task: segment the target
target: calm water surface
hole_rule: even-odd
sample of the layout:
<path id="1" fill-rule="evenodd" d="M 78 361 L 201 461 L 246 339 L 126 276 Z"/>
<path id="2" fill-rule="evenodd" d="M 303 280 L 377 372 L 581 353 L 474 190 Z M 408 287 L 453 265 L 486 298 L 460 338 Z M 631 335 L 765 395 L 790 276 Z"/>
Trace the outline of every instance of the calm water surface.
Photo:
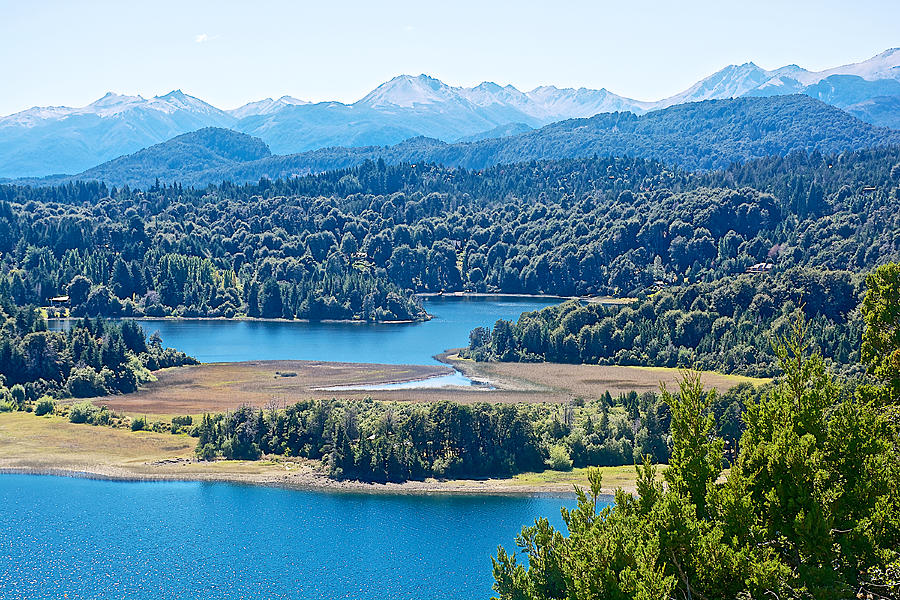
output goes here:
<path id="1" fill-rule="evenodd" d="M 474 599 L 491 597 L 491 557 L 500 543 L 512 551 L 516 533 L 539 516 L 547 516 L 556 527 L 562 527 L 559 506 L 574 506 L 574 500 L 542 497 L 400 496 L 320 493 L 218 483 L 175 482 L 131 483 L 29 475 L 0 475 L 0 598 L 138 599 L 215 598 L 370 599 Z"/>
<path id="2" fill-rule="evenodd" d="M 434 364 L 433 356 L 445 350 L 468 345 L 469 331 L 479 326 L 492 326 L 499 319 L 517 319 L 521 313 L 557 304 L 559 299 L 511 299 L 495 297 L 480 298 L 430 298 L 425 300 L 425 309 L 435 318 L 427 322 L 404 324 L 325 323 L 204 320 L 147 320 L 143 325 L 148 334 L 158 330 L 166 346 L 182 350 L 204 362 L 220 362 L 287 359 L 400 364 Z"/>

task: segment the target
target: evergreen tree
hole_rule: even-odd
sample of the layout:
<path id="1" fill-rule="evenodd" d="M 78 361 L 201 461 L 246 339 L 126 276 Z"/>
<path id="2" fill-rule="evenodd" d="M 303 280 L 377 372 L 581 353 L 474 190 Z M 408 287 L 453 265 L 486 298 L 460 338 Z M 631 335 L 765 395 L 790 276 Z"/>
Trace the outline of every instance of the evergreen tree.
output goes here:
<path id="1" fill-rule="evenodd" d="M 284 307 L 282 299 L 281 289 L 278 283 L 275 279 L 270 277 L 263 284 L 260 294 L 260 313 L 263 318 L 281 318 L 283 315 Z"/>

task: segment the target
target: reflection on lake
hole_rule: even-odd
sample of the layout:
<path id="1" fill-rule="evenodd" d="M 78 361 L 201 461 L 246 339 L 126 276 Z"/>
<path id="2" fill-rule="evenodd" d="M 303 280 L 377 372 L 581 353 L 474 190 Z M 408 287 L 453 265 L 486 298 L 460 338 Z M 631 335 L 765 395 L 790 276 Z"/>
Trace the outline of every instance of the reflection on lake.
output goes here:
<path id="1" fill-rule="evenodd" d="M 425 299 L 425 309 L 435 317 L 427 322 L 398 324 L 368 323 L 329 323 L 288 321 L 166 320 L 140 320 L 148 334 L 159 330 L 165 345 L 184 351 L 204 362 L 223 362 L 284 359 L 401 364 L 435 364 L 433 356 L 445 350 L 467 345 L 469 332 L 477 326 L 492 326 L 499 319 L 517 319 L 521 313 L 557 304 L 560 300 L 551 298 L 465 297 L 435 297 Z M 62 327 L 62 323 L 56 322 L 51 326 Z"/>

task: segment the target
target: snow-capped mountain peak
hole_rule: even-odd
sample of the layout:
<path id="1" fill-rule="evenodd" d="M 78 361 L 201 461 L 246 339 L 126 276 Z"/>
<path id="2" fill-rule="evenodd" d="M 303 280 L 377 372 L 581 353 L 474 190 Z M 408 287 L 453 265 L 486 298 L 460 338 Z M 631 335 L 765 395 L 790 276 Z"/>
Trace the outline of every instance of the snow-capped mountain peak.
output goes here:
<path id="1" fill-rule="evenodd" d="M 380 85 L 355 104 L 375 108 L 383 108 L 392 107 L 407 108 L 438 103 L 459 98 L 456 91 L 442 82 L 425 74 L 417 76 L 400 75 Z"/>
<path id="2" fill-rule="evenodd" d="M 179 111 L 186 111 L 197 114 L 222 116 L 227 113 L 197 98 L 184 93 L 180 88 L 161 96 L 157 96 L 147 102 L 147 107 L 170 114 Z"/>
<path id="3" fill-rule="evenodd" d="M 509 106 L 532 116 L 538 116 L 540 112 L 531 99 L 512 85 L 501 86 L 493 82 L 483 82 L 471 88 L 454 88 L 461 97 L 475 106 L 484 107 L 495 105 Z"/>
<path id="4" fill-rule="evenodd" d="M 900 48 L 891 48 L 867 60 L 822 71 L 816 74 L 820 80 L 834 74 L 847 75 L 855 75 L 870 81 L 888 79 L 894 79 L 900 81 Z"/>
<path id="5" fill-rule="evenodd" d="M 541 106 L 547 114 L 559 119 L 578 117 L 588 117 L 603 112 L 629 111 L 639 114 L 652 108 L 652 103 L 639 101 L 617 95 L 604 88 L 599 89 L 577 88 L 560 88 L 552 86 L 539 86 L 527 93 L 528 97 L 537 104 Z"/>
<path id="6" fill-rule="evenodd" d="M 740 65 L 729 65 L 709 76 L 699 81 L 684 91 L 659 102 L 659 107 L 671 106 L 677 104 L 714 99 L 733 98 L 742 96 L 755 89 L 772 78 L 772 74 L 752 62 L 748 62 Z"/>
<path id="7" fill-rule="evenodd" d="M 73 114 L 93 114 L 102 117 L 112 116 L 140 105 L 146 104 L 147 100 L 139 95 L 132 96 L 128 95 L 117 94 L 113 92 L 107 92 L 104 96 L 82 108 L 78 109 L 71 109 Z"/>

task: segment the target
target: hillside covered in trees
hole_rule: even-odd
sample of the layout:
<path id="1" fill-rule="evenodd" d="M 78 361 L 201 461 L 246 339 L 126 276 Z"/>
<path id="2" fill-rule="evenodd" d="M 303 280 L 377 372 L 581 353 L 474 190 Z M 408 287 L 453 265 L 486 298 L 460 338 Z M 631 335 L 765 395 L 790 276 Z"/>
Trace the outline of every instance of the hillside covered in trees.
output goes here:
<path id="1" fill-rule="evenodd" d="M 776 375 L 779 362 L 770 341 L 783 333 L 802 311 L 811 321 L 809 344 L 837 369 L 851 369 L 858 363 L 861 326 L 858 311 L 858 293 L 862 277 L 850 272 L 793 268 L 773 275 L 747 274 L 662 288 L 626 306 L 608 306 L 571 301 L 562 305 L 521 315 L 516 322 L 498 321 L 493 328 L 478 328 L 471 333 L 469 346 L 462 354 L 473 359 L 529 362 L 540 361 L 575 363 L 686 367 L 764 377 Z"/>
<path id="2" fill-rule="evenodd" d="M 775 319 L 787 306 L 783 301 L 815 303 L 808 290 L 790 278 L 798 267 L 838 272 L 829 319 L 855 304 L 853 276 L 900 255 L 898 197 L 900 149 L 880 149 L 830 156 L 815 153 L 763 159 L 713 172 L 692 174 L 642 159 L 584 159 L 530 163 L 473 171 L 426 165 L 386 165 L 380 162 L 311 177 L 195 189 L 156 185 L 144 192 L 89 182 L 50 188 L 0 185 L 0 293 L 19 305 L 46 305 L 49 297 L 68 294 L 73 315 L 136 316 L 251 316 L 324 319 L 401 320 L 425 318 L 414 293 L 462 290 L 533 294 L 641 296 L 671 286 L 676 302 L 660 308 L 708 313 L 707 318 L 736 317 L 733 306 L 716 306 L 712 297 L 680 296 L 674 288 L 696 283 L 725 288 L 753 264 L 771 262 L 773 269 L 755 278 L 771 278 L 784 293 L 761 298 L 761 320 Z M 736 299 L 741 312 L 754 297 Z M 769 285 L 750 281 L 745 289 Z"/>

